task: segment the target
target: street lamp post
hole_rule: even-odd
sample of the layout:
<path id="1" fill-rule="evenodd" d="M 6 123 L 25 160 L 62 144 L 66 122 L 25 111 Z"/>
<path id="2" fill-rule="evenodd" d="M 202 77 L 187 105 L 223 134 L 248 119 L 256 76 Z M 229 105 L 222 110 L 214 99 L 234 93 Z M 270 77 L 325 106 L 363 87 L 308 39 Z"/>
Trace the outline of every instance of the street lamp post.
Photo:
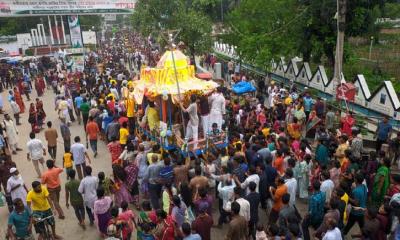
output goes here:
<path id="1" fill-rule="evenodd" d="M 369 56 L 369 60 L 371 60 L 372 54 L 372 50 L 374 38 L 375 37 L 371 36 L 370 41 Z"/>

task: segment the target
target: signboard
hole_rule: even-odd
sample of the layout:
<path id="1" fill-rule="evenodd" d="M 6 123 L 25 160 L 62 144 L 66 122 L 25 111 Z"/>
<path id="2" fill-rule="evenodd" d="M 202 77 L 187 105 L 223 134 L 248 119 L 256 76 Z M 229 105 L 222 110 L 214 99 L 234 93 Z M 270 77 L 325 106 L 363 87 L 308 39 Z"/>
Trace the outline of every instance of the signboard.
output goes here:
<path id="1" fill-rule="evenodd" d="M 32 41 L 31 34 L 29 33 L 24 33 L 20 34 L 16 34 L 17 40 L 17 44 L 19 48 L 26 49 L 33 46 Z"/>
<path id="2" fill-rule="evenodd" d="M 87 14 L 87 15 L 112 13 L 113 14 L 131 14 L 135 7 L 136 0 L 66 0 L 62 1 L 46 0 L 0 0 L 0 17 L 36 16 L 53 15 L 63 15 L 78 14 L 80 15 Z"/>
<path id="3" fill-rule="evenodd" d="M 86 52 L 90 52 L 90 49 L 88 48 L 68 48 L 64 49 L 64 52 L 69 55 L 72 54 L 84 54 Z"/>
<path id="4" fill-rule="evenodd" d="M 67 65 L 70 65 L 72 67 L 72 71 L 75 72 L 83 72 L 84 70 L 84 56 L 82 55 L 70 55 L 72 56 L 68 56 L 69 60 L 70 60 Z"/>
<path id="5" fill-rule="evenodd" d="M 104 14 L 104 20 L 109 22 L 116 21 L 116 14 Z"/>
<path id="6" fill-rule="evenodd" d="M 74 48 L 82 48 L 83 46 L 82 36 L 79 18 L 77 17 L 79 16 L 76 15 L 72 16 L 68 16 L 68 22 L 70 31 L 71 45 Z"/>
<path id="7" fill-rule="evenodd" d="M 97 44 L 96 37 L 96 32 L 92 31 L 82 31 L 83 44 L 85 45 L 87 44 L 91 44 L 95 45 Z"/>

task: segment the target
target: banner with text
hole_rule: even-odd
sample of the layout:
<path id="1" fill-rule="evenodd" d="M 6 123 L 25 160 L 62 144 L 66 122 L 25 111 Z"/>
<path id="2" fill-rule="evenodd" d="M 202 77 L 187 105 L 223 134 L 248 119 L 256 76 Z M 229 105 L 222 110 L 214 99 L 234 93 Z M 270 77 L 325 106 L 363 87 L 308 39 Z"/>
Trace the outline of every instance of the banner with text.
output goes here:
<path id="1" fill-rule="evenodd" d="M 131 14 L 135 7 L 136 0 L 22 0 L 0 0 L 0 17 L 36 16 L 53 15 L 64 15 L 77 14 L 81 15 L 106 14 Z"/>
<path id="2" fill-rule="evenodd" d="M 68 16 L 68 22 L 70 31 L 71 45 L 74 48 L 81 48 L 83 47 L 83 43 L 81 29 L 79 19 L 77 15 L 73 15 L 75 16 Z"/>

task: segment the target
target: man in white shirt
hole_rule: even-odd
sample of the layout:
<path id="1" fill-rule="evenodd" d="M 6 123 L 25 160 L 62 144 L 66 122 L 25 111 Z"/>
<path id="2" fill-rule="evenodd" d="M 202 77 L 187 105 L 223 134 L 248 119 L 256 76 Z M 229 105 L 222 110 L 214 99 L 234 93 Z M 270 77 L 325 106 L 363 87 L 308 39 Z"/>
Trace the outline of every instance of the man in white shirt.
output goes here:
<path id="1" fill-rule="evenodd" d="M 194 149 L 197 148 L 198 134 L 198 130 L 199 122 L 197 110 L 197 102 L 196 104 L 197 99 L 195 95 L 191 95 L 190 100 L 191 100 L 191 104 L 185 109 L 182 104 L 181 106 L 182 110 L 188 113 L 189 117 L 189 121 L 186 128 L 186 134 L 185 138 L 189 139 L 192 138 L 195 143 L 194 144 Z"/>
<path id="2" fill-rule="evenodd" d="M 93 225 L 94 221 L 94 216 L 92 212 L 94 208 L 94 203 L 97 199 L 98 178 L 94 176 L 92 176 L 92 169 L 90 166 L 86 166 L 84 170 L 85 170 L 85 176 L 81 181 L 78 190 L 82 195 L 84 202 L 87 214 L 88 214 L 90 222 L 90 225 Z"/>
<path id="3" fill-rule="evenodd" d="M 9 192 L 13 201 L 18 198 L 20 198 L 25 206 L 27 206 L 26 199 L 27 193 L 28 191 L 21 176 L 16 168 L 15 169 L 14 167 L 10 169 L 10 174 L 12 174 L 12 176 L 8 179 L 7 184 L 7 192 Z"/>
<path id="4" fill-rule="evenodd" d="M 328 230 L 323 237 L 322 240 L 342 240 L 342 235 L 340 230 L 336 226 L 337 224 L 335 219 L 331 218 L 330 217 L 327 221 Z"/>
<path id="5" fill-rule="evenodd" d="M 234 179 L 237 185 L 241 187 L 242 189 L 246 189 L 246 195 L 250 193 L 251 192 L 249 188 L 250 181 L 256 183 L 256 192 L 259 192 L 259 186 L 260 178 L 256 171 L 256 169 L 254 166 L 250 166 L 247 178 L 242 182 L 244 183 L 240 183 L 239 178 L 238 180 L 237 176 L 234 176 Z"/>
<path id="6" fill-rule="evenodd" d="M 209 102 L 211 107 L 210 111 L 209 120 L 210 118 L 208 130 L 209 129 L 213 128 L 211 127 L 213 123 L 217 123 L 219 131 L 221 131 L 223 122 L 223 116 L 226 112 L 225 105 L 225 99 L 222 93 L 222 88 L 218 87 L 216 92 L 212 94 L 209 98 Z"/>
<path id="7" fill-rule="evenodd" d="M 218 225 L 221 226 L 226 220 L 229 215 L 228 212 L 227 208 L 228 202 L 230 206 L 230 201 L 234 201 L 234 189 L 236 186 L 235 182 L 230 179 L 225 179 L 227 180 L 220 181 L 217 188 L 218 190 L 218 195 L 221 200 L 222 198 L 222 207 L 220 210 L 220 216 L 218 221 Z"/>
<path id="8" fill-rule="evenodd" d="M 39 163 L 41 164 L 44 169 L 44 158 L 43 158 L 46 154 L 46 150 L 41 140 L 35 138 L 35 133 L 31 132 L 30 135 L 30 139 L 27 144 L 27 150 L 28 148 L 27 155 L 27 160 L 31 162 L 31 159 L 39 179 L 41 176 L 41 172 L 39 168 Z"/>
<path id="9" fill-rule="evenodd" d="M 245 199 L 241 197 L 242 191 L 242 189 L 238 186 L 234 188 L 234 194 L 235 202 L 239 203 L 240 207 L 240 210 L 239 215 L 244 217 L 248 223 L 250 220 L 250 203 Z M 228 202 L 226 207 L 226 211 L 230 212 L 231 210 L 231 206 L 232 202 Z"/>
<path id="10" fill-rule="evenodd" d="M 296 202 L 297 185 L 297 181 L 293 176 L 293 170 L 289 168 L 289 169 L 286 170 L 285 175 L 286 177 L 285 184 L 287 187 L 287 191 L 290 195 L 290 199 L 289 204 L 290 206 L 294 206 Z"/>
<path id="11" fill-rule="evenodd" d="M 326 199 L 326 203 L 329 203 L 331 198 L 332 192 L 335 186 L 333 181 L 330 179 L 330 175 L 328 171 L 323 171 L 321 175 L 322 175 L 322 180 L 323 180 L 321 184 L 320 191 L 325 193 Z"/>
<path id="12" fill-rule="evenodd" d="M 86 163 L 86 157 L 88 160 L 89 165 L 91 162 L 91 160 L 87 152 L 87 150 L 85 146 L 79 141 L 81 141 L 79 136 L 77 136 L 74 138 L 74 142 L 75 142 L 71 147 L 70 151 L 71 151 L 73 157 L 76 170 L 77 170 L 78 176 L 80 180 L 83 178 L 83 174 L 81 174 L 85 171 Z"/>

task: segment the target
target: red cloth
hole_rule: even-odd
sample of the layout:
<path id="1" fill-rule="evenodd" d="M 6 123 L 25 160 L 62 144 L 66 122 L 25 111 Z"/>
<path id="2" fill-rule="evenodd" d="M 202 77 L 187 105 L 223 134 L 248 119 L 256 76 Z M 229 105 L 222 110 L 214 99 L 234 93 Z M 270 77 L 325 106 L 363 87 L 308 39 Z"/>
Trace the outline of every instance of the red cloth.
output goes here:
<path id="1" fill-rule="evenodd" d="M 119 164 L 119 157 L 122 152 L 122 149 L 118 141 L 114 141 L 116 142 L 112 142 L 107 145 L 108 149 L 111 154 L 112 165 L 113 164 Z"/>
<path id="2" fill-rule="evenodd" d="M 348 115 L 341 120 L 342 124 L 342 127 L 341 132 L 347 135 L 347 136 L 351 136 L 352 134 L 352 129 L 351 129 L 354 125 L 355 124 L 355 120 L 352 116 Z"/>

